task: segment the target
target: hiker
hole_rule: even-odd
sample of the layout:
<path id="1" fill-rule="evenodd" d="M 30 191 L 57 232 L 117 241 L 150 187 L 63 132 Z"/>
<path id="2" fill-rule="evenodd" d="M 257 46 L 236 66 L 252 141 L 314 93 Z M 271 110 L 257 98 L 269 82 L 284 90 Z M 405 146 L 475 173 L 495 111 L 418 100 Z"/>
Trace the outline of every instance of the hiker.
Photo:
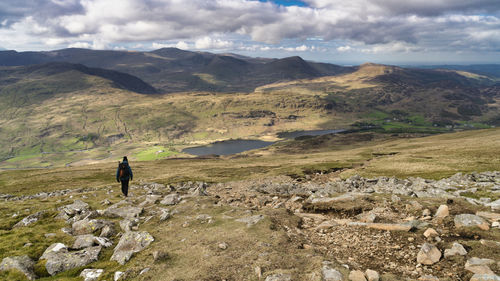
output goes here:
<path id="1" fill-rule="evenodd" d="M 129 180 L 133 180 L 133 174 L 131 169 L 128 163 L 128 160 L 126 156 L 124 156 L 122 161 L 121 163 L 119 162 L 118 168 L 116 174 L 116 180 L 121 183 L 121 188 L 122 192 L 126 198 L 128 195 L 128 188 Z"/>

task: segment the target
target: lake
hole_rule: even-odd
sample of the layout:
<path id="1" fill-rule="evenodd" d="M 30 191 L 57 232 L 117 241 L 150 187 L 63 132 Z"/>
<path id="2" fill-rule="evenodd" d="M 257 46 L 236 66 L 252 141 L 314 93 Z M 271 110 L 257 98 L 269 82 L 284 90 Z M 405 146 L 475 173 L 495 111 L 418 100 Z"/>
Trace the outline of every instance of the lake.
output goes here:
<path id="1" fill-rule="evenodd" d="M 206 145 L 194 147 L 186 148 L 182 150 L 182 152 L 197 156 L 210 155 L 216 154 L 217 155 L 226 155 L 235 154 L 250 150 L 262 148 L 266 147 L 277 142 L 264 141 L 258 140 L 251 140 L 239 139 L 237 140 L 233 140 L 221 141 Z M 316 136 L 328 134 L 337 133 L 344 131 L 345 130 L 312 130 L 308 131 L 299 131 L 278 133 L 278 137 L 287 139 L 291 139 L 303 136 Z"/>

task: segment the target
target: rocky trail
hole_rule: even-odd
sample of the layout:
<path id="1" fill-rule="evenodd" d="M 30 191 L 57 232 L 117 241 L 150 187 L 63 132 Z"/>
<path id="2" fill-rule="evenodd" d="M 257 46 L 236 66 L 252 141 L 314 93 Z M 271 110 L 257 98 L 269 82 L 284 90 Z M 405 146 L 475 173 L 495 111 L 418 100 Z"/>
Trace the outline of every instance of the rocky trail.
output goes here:
<path id="1" fill-rule="evenodd" d="M 0 247 L 0 273 L 11 273 L 29 280 L 64 277 L 70 280 L 262 280 L 271 281 L 302 280 L 369 280 L 500 280 L 500 172 L 484 172 L 466 175 L 460 174 L 440 180 L 416 178 L 401 179 L 382 177 L 368 179 L 357 176 L 345 179 L 321 175 L 302 181 L 283 176 L 276 178 L 223 183 L 188 182 L 171 185 L 145 182 L 131 186 L 131 196 L 125 199 L 117 195 L 118 189 L 114 187 L 69 189 L 24 196 L 0 195 L 2 202 L 1 216 L 10 220 L 1 230 L 0 242 L 19 245 L 15 238 L 24 237 L 22 249 Z M 20 235 L 35 230 L 44 232 L 42 241 Z M 59 228 L 46 233 L 45 222 Z M 35 202 L 42 202 L 36 207 L 17 210 Z"/>

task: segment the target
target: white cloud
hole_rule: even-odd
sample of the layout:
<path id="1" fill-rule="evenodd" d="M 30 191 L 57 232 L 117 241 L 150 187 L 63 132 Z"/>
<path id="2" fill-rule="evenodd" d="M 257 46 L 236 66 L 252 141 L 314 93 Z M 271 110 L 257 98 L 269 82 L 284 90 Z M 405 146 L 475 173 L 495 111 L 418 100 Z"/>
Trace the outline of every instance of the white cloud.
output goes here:
<path id="1" fill-rule="evenodd" d="M 482 52 L 486 51 L 497 52 L 500 48 L 499 36 L 500 30 L 500 0 L 405 0 L 305 0 L 311 7 L 285 7 L 266 2 L 243 0 L 82 0 L 47 0 L 43 1 L 17 0 L 4 3 L 0 15 L 3 19 L 0 28 L 0 45 L 15 49 L 43 48 L 65 45 L 100 49 L 125 43 L 141 42 L 154 48 L 165 46 L 187 49 L 220 50 L 242 49 L 258 51 L 271 51 L 308 52 L 329 48 L 335 52 L 350 52 L 381 53 L 390 52 L 407 53 L 431 50 L 444 52 L 471 51 Z M 246 40 L 243 47 L 232 38 L 236 36 Z M 364 45 L 360 48 L 354 47 L 352 43 Z M 152 42 L 178 42 L 174 43 L 156 43 Z"/>
<path id="2" fill-rule="evenodd" d="M 347 52 L 351 50 L 352 49 L 351 47 L 347 45 L 348 46 L 341 46 L 336 48 L 337 51 L 342 52 Z"/>
<path id="3" fill-rule="evenodd" d="M 213 39 L 207 36 L 204 37 L 199 39 L 195 41 L 195 48 L 204 50 L 211 49 L 225 49 L 233 47 L 233 43 L 229 41 L 225 41 L 220 39 Z"/>

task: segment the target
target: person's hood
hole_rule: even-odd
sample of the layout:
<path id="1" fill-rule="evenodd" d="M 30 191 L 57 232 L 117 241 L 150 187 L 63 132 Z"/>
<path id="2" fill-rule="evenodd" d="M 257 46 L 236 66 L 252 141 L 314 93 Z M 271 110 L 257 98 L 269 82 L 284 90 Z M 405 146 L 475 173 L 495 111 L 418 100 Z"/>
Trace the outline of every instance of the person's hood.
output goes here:
<path id="1" fill-rule="evenodd" d="M 125 164 L 128 165 L 128 161 L 124 160 L 126 161 L 123 161 L 121 162 Z"/>

